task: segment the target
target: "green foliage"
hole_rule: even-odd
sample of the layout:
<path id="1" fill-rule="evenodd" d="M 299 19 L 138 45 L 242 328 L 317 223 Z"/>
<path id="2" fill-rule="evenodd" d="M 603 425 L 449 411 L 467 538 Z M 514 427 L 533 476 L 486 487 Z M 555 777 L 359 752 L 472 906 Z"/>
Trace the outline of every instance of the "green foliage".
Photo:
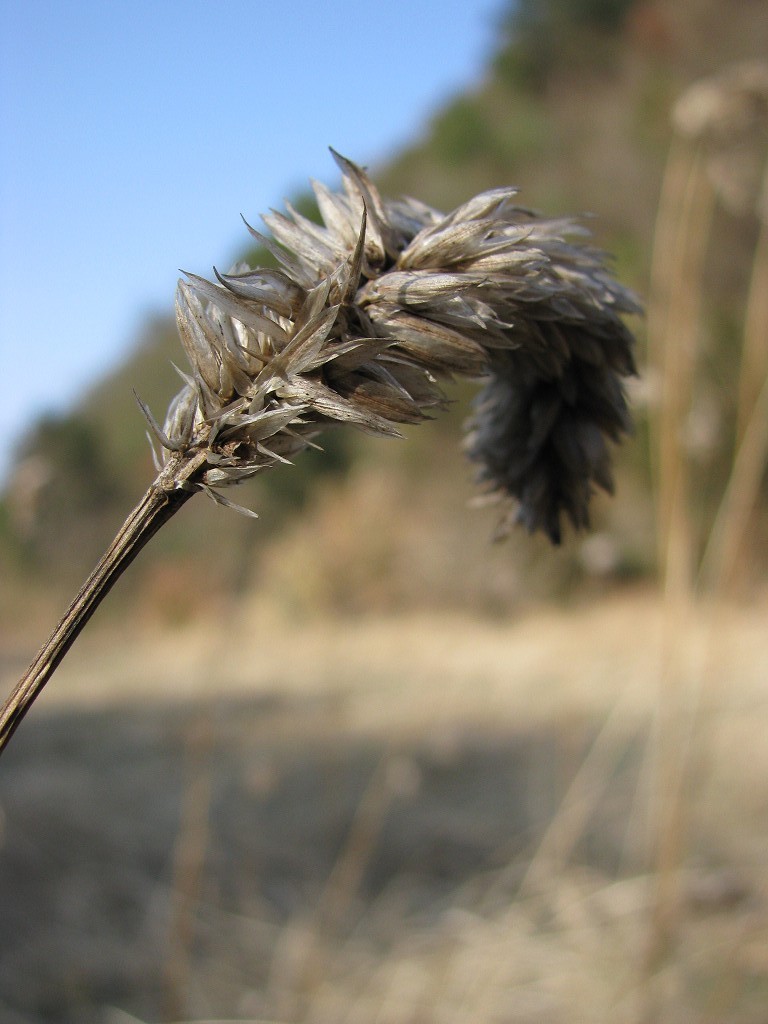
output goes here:
<path id="1" fill-rule="evenodd" d="M 74 511 L 92 508 L 108 501 L 113 492 L 111 476 L 97 428 L 79 412 L 64 416 L 44 416 L 29 435 L 21 451 L 21 458 L 36 456 L 44 458 L 50 468 L 51 478 L 57 481 L 55 505 L 57 511 Z"/>
<path id="2" fill-rule="evenodd" d="M 17 561 L 22 553 L 22 546 L 19 540 L 18 531 L 14 528 L 13 519 L 7 498 L 3 497 L 0 501 L 0 566 L 6 569 L 6 562 Z"/>
<path id="3" fill-rule="evenodd" d="M 548 84 L 554 71 L 570 67 L 605 66 L 615 49 L 605 45 L 606 39 L 616 35 L 623 26 L 628 11 L 636 0 L 518 0 L 502 19 L 502 33 L 506 40 L 493 62 L 493 69 L 498 77 L 512 87 L 541 93 Z"/>
<path id="4" fill-rule="evenodd" d="M 499 169 L 516 169 L 555 155 L 559 132 L 540 99 L 525 93 L 508 95 L 504 104 L 505 117 L 497 119 L 493 151 Z"/>
<path id="5" fill-rule="evenodd" d="M 497 170 L 501 181 L 506 177 L 508 168 L 515 168 L 541 157 L 550 150 L 554 133 L 552 123 L 538 97 L 525 93 L 513 93 L 490 86 L 478 94 L 457 97 L 432 120 L 429 144 L 430 154 L 440 165 L 452 169 L 465 168 L 472 164 L 479 165 L 486 173 L 489 168 Z"/>
<path id="6" fill-rule="evenodd" d="M 86 397 L 79 411 L 98 432 L 105 456 L 109 464 L 114 486 L 126 502 L 134 500 L 146 485 L 148 474 L 152 472 L 151 456 L 146 434 L 146 423 L 136 400 L 137 394 L 161 422 L 171 398 L 183 385 L 173 364 L 183 367 L 184 359 L 173 318 L 169 316 L 154 316 L 146 322 L 131 357 L 106 379 L 99 382 Z"/>
<path id="7" fill-rule="evenodd" d="M 439 113 L 431 124 L 431 142 L 435 153 L 441 161 L 454 166 L 460 166 L 487 153 L 488 149 L 493 147 L 494 133 L 477 101 L 471 97 L 462 96 L 457 98 Z"/>
<path id="8" fill-rule="evenodd" d="M 40 419 L 26 439 L 17 457 L 17 469 L 5 500 L 6 512 L 4 529 L 0 533 L 0 542 L 6 552 L 21 560 L 32 569 L 36 566 L 60 576 L 67 576 L 70 569 L 75 575 L 82 575 L 83 565 L 94 562 L 114 532 L 113 523 L 118 490 L 114 484 L 120 469 L 110 463 L 98 427 L 79 411 L 68 415 L 47 415 Z"/>
<path id="9" fill-rule="evenodd" d="M 281 525 L 303 508 L 311 497 L 319 481 L 327 477 L 342 476 L 348 471 L 353 459 L 353 443 L 349 431 L 331 429 L 317 439 L 322 451 L 310 449 L 300 456 L 293 467 L 287 468 L 278 466 L 263 473 L 258 479 L 259 495 L 259 510 L 265 510 L 263 517 L 272 523 Z"/>

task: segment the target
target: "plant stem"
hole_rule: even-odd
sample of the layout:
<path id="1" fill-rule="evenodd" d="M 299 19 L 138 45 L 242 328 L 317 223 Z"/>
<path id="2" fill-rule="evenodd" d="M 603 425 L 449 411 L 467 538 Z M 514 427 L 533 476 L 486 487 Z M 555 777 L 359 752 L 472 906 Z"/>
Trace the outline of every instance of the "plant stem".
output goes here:
<path id="1" fill-rule="evenodd" d="M 189 478 L 198 465 L 198 460 L 180 457 L 161 472 L 123 524 L 115 538 L 30 666 L 7 699 L 0 712 L 0 753 L 4 749 L 23 718 L 109 590 L 145 545 L 194 493 L 193 489 L 180 489 L 178 485 Z"/>

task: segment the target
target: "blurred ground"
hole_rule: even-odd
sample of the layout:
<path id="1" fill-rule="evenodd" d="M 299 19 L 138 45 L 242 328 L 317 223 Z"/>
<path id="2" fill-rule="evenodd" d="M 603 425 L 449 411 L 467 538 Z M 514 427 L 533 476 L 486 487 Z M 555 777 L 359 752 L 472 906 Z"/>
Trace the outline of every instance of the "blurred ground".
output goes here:
<path id="1" fill-rule="evenodd" d="M 85 634 L 12 742 L 0 765 L 0 1021 L 29 1024 L 232 1019 L 321 1022 L 724 1021 L 754 1024 L 768 1020 L 768 897 L 764 882 L 768 844 L 768 672 L 767 595 L 750 605 L 699 612 L 689 627 L 676 626 L 677 677 L 662 656 L 665 618 L 653 590 L 617 593 L 578 607 L 538 609 L 505 623 L 444 614 L 289 623 L 252 602 L 223 624 L 215 615 L 170 634 L 107 623 Z M 670 741 L 691 771 L 672 829 L 687 838 L 674 872 L 675 928 L 661 955 L 649 956 L 656 885 L 650 853 L 664 798 L 658 779 Z M 31 653 L 4 647 L 1 685 L 8 690 Z"/>

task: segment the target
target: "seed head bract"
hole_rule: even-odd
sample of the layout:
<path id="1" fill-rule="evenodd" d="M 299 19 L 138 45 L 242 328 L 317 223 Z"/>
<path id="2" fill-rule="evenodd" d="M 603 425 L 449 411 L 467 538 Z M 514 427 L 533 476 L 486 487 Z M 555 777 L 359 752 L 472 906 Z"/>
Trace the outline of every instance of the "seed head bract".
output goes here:
<path id="1" fill-rule="evenodd" d="M 177 328 L 191 367 L 162 427 L 152 424 L 167 459 L 193 450 L 206 455 L 185 486 L 205 490 L 229 504 L 218 491 L 278 463 L 291 461 L 330 425 L 348 424 L 380 436 L 399 436 L 399 425 L 420 423 L 445 404 L 440 383 L 460 376 L 479 380 L 481 389 L 467 427 L 466 448 L 483 489 L 506 504 L 505 525 L 516 520 L 559 541 L 563 514 L 578 528 L 587 525 L 589 500 L 595 486 L 611 490 L 610 445 L 630 426 L 622 379 L 634 372 L 632 336 L 622 316 L 640 311 L 635 297 L 611 277 L 602 254 L 589 247 L 586 229 L 571 219 L 545 219 L 517 204 L 515 188 L 492 188 L 445 214 L 413 199 L 385 200 L 362 168 L 334 153 L 343 176 L 340 192 L 312 183 L 323 225 L 316 224 L 291 207 L 263 216 L 269 234 L 248 230 L 275 258 L 278 269 L 237 267 L 212 282 L 190 274 L 177 285 Z"/>

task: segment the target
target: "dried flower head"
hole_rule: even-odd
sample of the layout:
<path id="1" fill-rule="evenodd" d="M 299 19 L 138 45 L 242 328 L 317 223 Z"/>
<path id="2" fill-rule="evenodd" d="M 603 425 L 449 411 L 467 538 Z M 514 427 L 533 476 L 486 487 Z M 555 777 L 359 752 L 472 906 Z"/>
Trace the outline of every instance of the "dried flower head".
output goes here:
<path id="1" fill-rule="evenodd" d="M 412 199 L 384 200 L 362 169 L 334 153 L 343 175 L 343 191 L 336 193 L 312 183 L 324 225 L 313 223 L 288 205 L 288 215 L 273 212 L 263 218 L 273 237 L 248 229 L 275 257 L 280 269 L 236 268 L 213 283 L 190 274 L 179 283 L 176 303 L 178 330 L 193 370 L 171 405 L 163 428 L 153 425 L 166 459 L 197 453 L 196 468 L 182 486 L 204 490 L 229 505 L 215 488 L 239 482 L 276 463 L 290 461 L 330 424 L 349 423 L 373 434 L 399 436 L 398 425 L 417 423 L 445 404 L 439 381 L 458 376 L 485 380 L 468 430 L 467 451 L 479 467 L 479 480 L 493 496 L 516 502 L 516 518 L 558 542 L 562 512 L 578 527 L 586 526 L 593 485 L 612 489 L 608 441 L 617 441 L 629 425 L 621 379 L 634 372 L 631 335 L 621 315 L 639 311 L 634 296 L 610 277 L 600 254 L 583 244 L 584 229 L 569 219 L 545 220 L 515 204 L 516 189 L 498 188 L 485 192 L 446 215 Z"/>
<path id="2" fill-rule="evenodd" d="M 279 269 L 237 268 L 214 283 L 191 275 L 179 283 L 176 304 L 179 333 L 192 367 L 161 428 L 143 407 L 163 451 L 157 476 L 0 710 L 0 752 L 108 591 L 146 543 L 196 491 L 203 490 L 224 504 L 233 504 L 217 490 L 296 456 L 331 424 L 350 424 L 375 434 L 397 437 L 399 424 L 418 423 L 445 403 L 439 382 L 457 375 L 485 381 L 466 437 L 469 456 L 479 464 L 479 480 L 491 495 L 514 506 L 519 520 L 559 541 L 563 513 L 578 527 L 586 525 L 593 486 L 612 488 L 608 444 L 629 427 L 621 380 L 633 372 L 632 337 L 621 316 L 639 310 L 635 298 L 610 277 L 599 252 L 567 240 L 585 233 L 571 220 L 545 220 L 516 205 L 514 188 L 488 190 L 446 215 L 413 200 L 385 201 L 361 169 L 334 153 L 343 175 L 342 193 L 314 184 L 324 227 L 291 210 L 264 217 L 273 237 L 251 232 L 275 256 Z"/>
<path id="3" fill-rule="evenodd" d="M 719 73 L 696 82 L 687 89 L 675 104 L 672 115 L 674 127 L 681 136 L 702 147 L 705 154 L 707 171 L 716 191 L 728 208 L 740 214 L 754 210 L 764 221 L 768 219 L 768 192 L 765 185 L 765 164 L 768 151 L 768 63 L 760 60 L 747 60 L 727 67 Z"/>

